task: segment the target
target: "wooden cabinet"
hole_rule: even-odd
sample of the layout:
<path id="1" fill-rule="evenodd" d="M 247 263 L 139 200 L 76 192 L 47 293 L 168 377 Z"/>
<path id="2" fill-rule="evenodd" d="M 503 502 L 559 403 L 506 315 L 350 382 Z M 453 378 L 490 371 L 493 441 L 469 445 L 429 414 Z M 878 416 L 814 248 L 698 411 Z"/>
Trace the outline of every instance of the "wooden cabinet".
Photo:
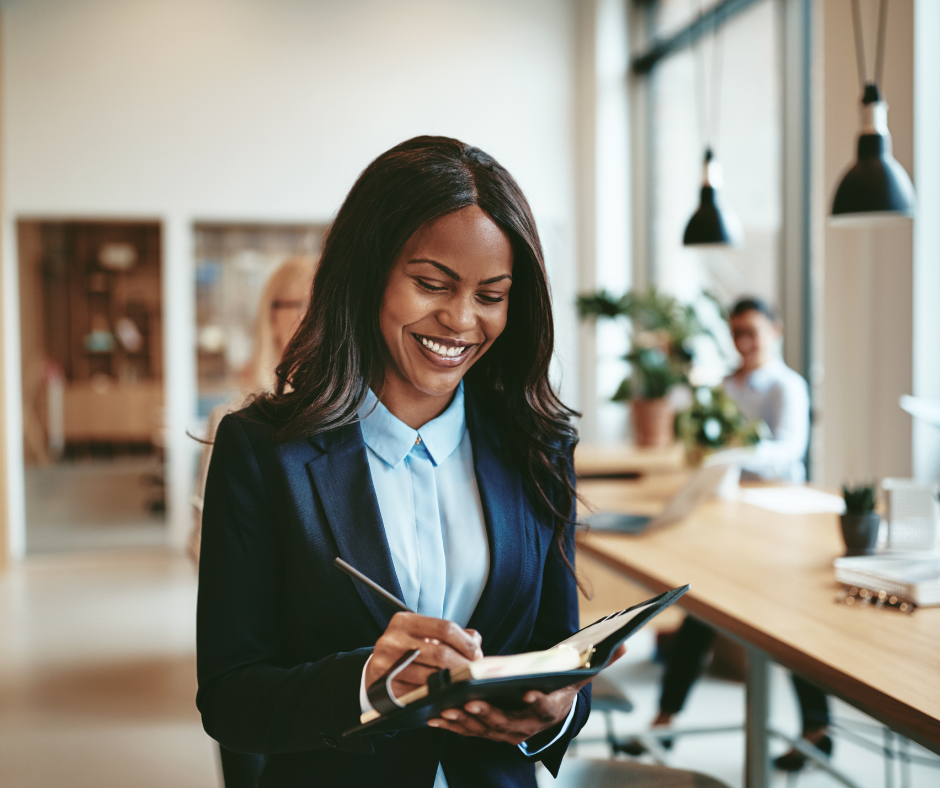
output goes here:
<path id="1" fill-rule="evenodd" d="M 158 446 L 162 443 L 162 410 L 163 394 L 161 381 L 147 380 L 133 383 L 105 384 L 101 381 L 83 381 L 67 383 L 64 390 L 64 420 L 66 443 L 116 443 L 139 444 L 151 443 Z"/>
<path id="2" fill-rule="evenodd" d="M 49 355 L 62 366 L 67 381 L 76 382 L 102 375 L 123 381 L 162 379 L 162 354 L 160 260 L 160 229 L 157 223 L 64 222 L 44 224 L 42 269 L 46 287 L 45 320 Z M 140 343 L 122 341 L 122 327 L 130 326 Z"/>
<path id="3" fill-rule="evenodd" d="M 162 423 L 163 348 L 161 272 L 161 228 L 158 222 L 116 221 L 19 221 L 21 302 L 25 429 L 28 461 L 48 460 L 43 445 L 51 447 L 64 436 L 66 452 L 86 444 L 138 444 L 153 445 Z M 48 397 L 50 379 L 61 380 L 61 397 Z M 64 435 L 51 435 L 59 424 L 64 424 Z M 51 414 L 48 409 L 61 407 L 61 412 Z"/>

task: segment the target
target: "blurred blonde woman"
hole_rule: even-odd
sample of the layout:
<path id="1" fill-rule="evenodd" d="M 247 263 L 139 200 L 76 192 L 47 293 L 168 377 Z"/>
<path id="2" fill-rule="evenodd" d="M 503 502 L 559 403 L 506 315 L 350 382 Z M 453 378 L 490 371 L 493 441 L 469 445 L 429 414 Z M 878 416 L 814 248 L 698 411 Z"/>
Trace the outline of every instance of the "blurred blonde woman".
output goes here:
<path id="1" fill-rule="evenodd" d="M 298 256 L 289 258 L 279 266 L 269 277 L 262 293 L 255 322 L 252 359 L 242 372 L 241 379 L 242 387 L 246 394 L 266 393 L 274 390 L 276 379 L 275 371 L 288 342 L 295 332 L 308 303 L 315 264 L 312 258 Z"/>
<path id="2" fill-rule="evenodd" d="M 262 292 L 255 321 L 252 357 L 239 376 L 242 392 L 234 401 L 215 407 L 209 416 L 193 498 L 194 520 L 189 542 L 189 552 L 195 562 L 199 561 L 204 490 L 216 431 L 221 420 L 226 414 L 242 407 L 246 398 L 254 394 L 274 391 L 276 379 L 276 368 L 288 342 L 296 330 L 307 307 L 316 262 L 312 257 L 292 256 L 278 266 L 269 277 Z"/>
<path id="3" fill-rule="evenodd" d="M 204 491 L 216 432 L 220 422 L 226 414 L 242 407 L 246 397 L 260 393 L 273 392 L 276 381 L 276 368 L 289 341 L 298 327 L 308 304 L 316 261 L 308 257 L 295 256 L 288 259 L 278 266 L 269 277 L 262 292 L 255 321 L 252 358 L 239 375 L 242 393 L 231 402 L 215 407 L 209 416 L 193 499 L 194 522 L 189 541 L 189 553 L 198 565 L 200 555 Z M 263 763 L 263 756 L 250 753 L 236 753 L 220 746 L 220 757 L 225 788 L 254 788 Z"/>

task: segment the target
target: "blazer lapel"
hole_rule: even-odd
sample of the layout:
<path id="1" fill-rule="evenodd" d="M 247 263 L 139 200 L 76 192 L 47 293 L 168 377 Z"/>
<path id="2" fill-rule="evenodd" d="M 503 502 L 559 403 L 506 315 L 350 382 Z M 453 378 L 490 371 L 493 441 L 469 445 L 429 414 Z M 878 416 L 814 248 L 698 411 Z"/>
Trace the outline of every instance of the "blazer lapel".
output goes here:
<path id="1" fill-rule="evenodd" d="M 529 558 L 525 535 L 525 514 L 521 476 L 518 471 L 504 462 L 498 448 L 498 437 L 490 425 L 485 422 L 468 396 L 467 418 L 473 449 L 475 469 L 488 536 L 490 552 L 490 574 L 483 593 L 467 627 L 478 630 L 483 636 L 484 653 L 492 645 L 501 625 L 510 611 L 520 591 L 526 563 Z"/>
<path id="2" fill-rule="evenodd" d="M 317 491 L 340 556 L 344 560 L 401 599 L 402 593 L 395 571 L 373 483 L 361 431 L 358 425 L 352 425 L 310 438 L 311 442 L 324 453 L 307 463 L 308 472 Z M 352 583 L 363 602 L 381 628 L 385 629 L 395 611 L 391 605 L 378 599 L 375 594 L 350 578 L 344 580 Z M 342 582 L 340 574 L 337 570 L 337 582 Z"/>

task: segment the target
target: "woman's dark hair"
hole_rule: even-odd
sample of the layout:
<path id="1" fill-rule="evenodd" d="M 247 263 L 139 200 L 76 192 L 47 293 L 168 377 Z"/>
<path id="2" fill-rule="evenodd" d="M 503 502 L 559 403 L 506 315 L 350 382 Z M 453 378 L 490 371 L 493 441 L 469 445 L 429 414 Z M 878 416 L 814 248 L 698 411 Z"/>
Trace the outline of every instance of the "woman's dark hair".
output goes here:
<path id="1" fill-rule="evenodd" d="M 500 432 L 502 448 L 521 471 L 539 515 L 553 524 L 560 548 L 576 496 L 570 475 L 570 455 L 578 439 L 570 418 L 578 414 L 563 405 L 552 389 L 548 376 L 554 341 L 551 301 L 541 245 L 529 204 L 513 177 L 489 155 L 454 138 L 424 136 L 405 141 L 378 157 L 361 174 L 342 205 L 326 237 L 313 285 L 310 304 L 277 369 L 278 384 L 274 393 L 259 398 L 258 405 L 275 426 L 274 440 L 285 441 L 355 423 L 369 386 L 382 386 L 387 355 L 379 323 L 380 306 L 392 264 L 408 239 L 426 223 L 469 206 L 477 205 L 510 237 L 513 253 L 513 285 L 505 331 L 464 377 L 465 387 Z"/>
<path id="2" fill-rule="evenodd" d="M 729 317 L 737 317 L 749 311 L 757 311 L 764 315 L 773 322 L 777 322 L 778 318 L 774 310 L 768 305 L 766 301 L 758 297 L 747 296 L 738 299 L 732 307 L 729 313 Z"/>

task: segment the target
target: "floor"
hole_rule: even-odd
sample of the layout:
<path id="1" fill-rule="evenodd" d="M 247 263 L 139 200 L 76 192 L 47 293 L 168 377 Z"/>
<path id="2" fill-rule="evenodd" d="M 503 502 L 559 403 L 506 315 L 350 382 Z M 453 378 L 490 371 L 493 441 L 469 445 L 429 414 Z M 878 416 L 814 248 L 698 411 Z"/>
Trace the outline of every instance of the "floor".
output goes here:
<path id="1" fill-rule="evenodd" d="M 0 788 L 218 788 L 214 743 L 203 732 L 194 706 L 195 682 L 194 628 L 196 583 L 193 568 L 186 559 L 158 548 L 117 551 L 34 555 L 0 578 Z M 628 656 L 610 671 L 636 704 L 636 711 L 615 721 L 619 734 L 640 731 L 653 715 L 660 669 L 651 663 L 653 636 L 643 631 L 632 640 Z M 704 771 L 737 788 L 742 785 L 743 735 L 735 733 L 679 740 L 669 759 L 673 766 Z M 745 701 L 741 684 L 707 678 L 696 687 L 681 723 L 690 726 L 714 722 L 741 723 Z M 886 785 L 881 758 L 840 740 L 834 762 L 866 788 Z M 773 723 L 782 730 L 795 731 L 797 718 L 793 694 L 783 670 L 773 673 Z M 606 746 L 587 740 L 602 734 L 602 719 L 591 718 L 573 757 L 606 757 Z M 940 771 L 915 766 L 908 788 L 936 788 L 940 783 Z M 819 771 L 801 776 L 796 788 L 828 788 L 839 784 Z M 864 719 L 856 711 L 837 703 L 837 716 Z M 783 788 L 786 778 L 778 775 L 773 786 Z M 543 771 L 540 785 L 554 784 Z"/>
<path id="2" fill-rule="evenodd" d="M 164 515 L 151 511 L 151 502 L 160 499 L 161 492 L 156 483 L 161 475 L 161 467 L 156 457 L 119 457 L 114 459 L 83 459 L 27 468 L 25 473 L 27 549 L 30 554 L 64 551 L 159 546 L 166 543 L 166 529 Z"/>
<path id="3" fill-rule="evenodd" d="M 158 550 L 33 556 L 0 579 L 0 788 L 214 788 L 218 785 L 213 744 L 203 731 L 195 707 L 195 572 L 186 559 Z"/>

